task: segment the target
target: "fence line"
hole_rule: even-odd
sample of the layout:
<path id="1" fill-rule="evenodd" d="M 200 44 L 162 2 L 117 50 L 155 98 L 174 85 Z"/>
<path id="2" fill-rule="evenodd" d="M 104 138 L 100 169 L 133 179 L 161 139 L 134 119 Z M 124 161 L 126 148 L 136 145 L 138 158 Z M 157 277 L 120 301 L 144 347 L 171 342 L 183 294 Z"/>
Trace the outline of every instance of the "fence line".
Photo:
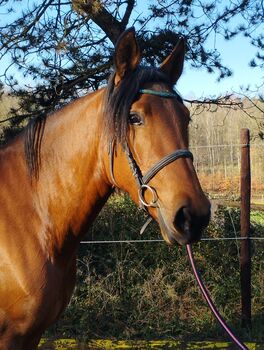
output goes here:
<path id="1" fill-rule="evenodd" d="M 152 239 L 154 240 L 149 239 L 146 239 L 142 240 L 103 240 L 95 241 L 97 240 L 89 241 L 82 241 L 79 243 L 84 244 L 109 244 L 128 243 L 164 243 L 166 242 L 162 239 Z M 232 241 L 232 240 L 236 241 L 251 240 L 264 241 L 264 237 L 225 237 L 221 238 L 203 238 L 199 240 L 205 242 L 216 241 Z"/>
<path id="2" fill-rule="evenodd" d="M 231 148 L 236 147 L 248 147 L 249 145 L 249 144 L 214 144 L 210 145 L 190 145 L 189 148 L 192 149 L 210 148 L 222 148 L 227 147 Z M 264 148 L 264 145 L 260 144 L 250 144 L 250 147 L 251 148 Z"/>

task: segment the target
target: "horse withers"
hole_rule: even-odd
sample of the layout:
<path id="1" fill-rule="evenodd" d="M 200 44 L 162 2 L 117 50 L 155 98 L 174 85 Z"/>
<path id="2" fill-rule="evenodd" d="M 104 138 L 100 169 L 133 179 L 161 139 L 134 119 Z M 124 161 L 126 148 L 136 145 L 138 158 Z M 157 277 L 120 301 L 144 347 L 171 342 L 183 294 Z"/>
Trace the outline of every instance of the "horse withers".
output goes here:
<path id="1" fill-rule="evenodd" d="M 116 46 L 114 57 L 114 71 L 106 87 L 79 99 L 46 118 L 38 118 L 27 126 L 25 130 L 0 151 L 0 192 L 0 350 L 32 350 L 37 348 L 41 336 L 47 327 L 57 320 L 69 302 L 75 284 L 76 264 L 76 255 L 78 244 L 116 186 L 129 193 L 133 200 L 144 208 L 159 223 L 164 240 L 169 243 L 187 244 L 198 241 L 210 218 L 210 205 L 201 188 L 192 163 L 192 155 L 188 150 L 188 133 L 189 113 L 178 94 L 172 89 L 182 73 L 184 57 L 184 43 L 182 39 L 158 69 L 140 66 L 140 53 L 133 29 L 128 29 L 121 36 Z"/>

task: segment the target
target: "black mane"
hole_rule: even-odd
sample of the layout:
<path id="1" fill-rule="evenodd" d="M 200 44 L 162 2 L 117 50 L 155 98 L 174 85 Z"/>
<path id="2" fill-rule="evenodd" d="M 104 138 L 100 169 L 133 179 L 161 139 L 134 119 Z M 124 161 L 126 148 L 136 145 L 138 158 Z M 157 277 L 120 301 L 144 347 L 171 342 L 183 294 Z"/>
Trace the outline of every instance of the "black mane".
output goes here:
<path id="1" fill-rule="evenodd" d="M 144 84 L 148 82 L 165 83 L 171 85 L 169 82 L 167 77 L 158 69 L 150 67 L 141 67 L 141 66 L 124 78 L 120 82 L 116 87 L 114 83 L 115 71 L 110 77 L 106 90 L 104 110 L 106 125 L 106 130 L 109 141 L 114 140 L 119 143 L 124 144 L 126 141 L 128 126 L 128 118 L 130 109 L 132 104 L 136 99 L 139 93 L 140 88 L 142 88 Z"/>
<path id="2" fill-rule="evenodd" d="M 30 121 L 28 125 L 25 130 L 25 140 L 24 145 L 25 151 L 25 155 L 30 176 L 38 179 L 41 162 L 41 155 L 40 153 L 41 149 L 41 145 L 45 127 L 46 121 L 46 116 L 41 116 Z"/>

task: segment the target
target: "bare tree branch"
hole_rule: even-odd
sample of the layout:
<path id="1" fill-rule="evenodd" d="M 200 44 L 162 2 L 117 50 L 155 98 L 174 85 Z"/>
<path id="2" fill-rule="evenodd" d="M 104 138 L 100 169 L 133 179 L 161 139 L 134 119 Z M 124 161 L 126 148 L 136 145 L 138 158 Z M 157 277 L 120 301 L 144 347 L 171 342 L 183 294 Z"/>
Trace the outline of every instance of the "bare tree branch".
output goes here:
<path id="1" fill-rule="evenodd" d="M 129 20 L 129 15 L 132 11 L 134 3 L 130 1 L 128 7 L 128 12 L 125 14 L 126 18 L 124 22 L 120 22 L 102 5 L 101 1 L 85 0 L 87 1 L 77 0 L 73 0 L 73 6 L 79 10 L 82 14 L 85 13 L 88 18 L 92 19 L 104 32 L 106 34 L 113 44 L 115 44 L 117 40 L 120 35 L 125 29 L 126 22 Z"/>

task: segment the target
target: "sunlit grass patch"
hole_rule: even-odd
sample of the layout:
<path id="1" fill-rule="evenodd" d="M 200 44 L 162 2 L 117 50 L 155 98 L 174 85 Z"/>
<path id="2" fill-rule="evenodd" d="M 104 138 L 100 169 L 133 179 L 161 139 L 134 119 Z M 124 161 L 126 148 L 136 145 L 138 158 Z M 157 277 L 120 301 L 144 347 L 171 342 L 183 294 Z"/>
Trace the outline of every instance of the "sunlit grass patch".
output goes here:
<path id="1" fill-rule="evenodd" d="M 79 343 L 72 339 L 61 339 L 52 341 L 42 340 L 38 350 L 112 350 L 117 349 L 152 350 L 150 349 L 159 350 L 164 350 L 168 349 L 179 350 L 230 350 L 234 349 L 234 344 L 226 342 L 214 342 L 210 341 L 196 342 L 186 342 L 170 340 L 160 340 L 146 341 L 142 340 L 132 341 L 128 341 L 100 340 L 91 340 L 85 343 Z M 259 350 L 263 349 L 264 344 L 247 343 L 247 345 L 250 350 Z"/>
<path id="2" fill-rule="evenodd" d="M 254 224 L 261 225 L 263 226 L 264 224 L 264 211 L 260 211 L 254 210 L 256 211 L 251 211 L 251 220 Z"/>

